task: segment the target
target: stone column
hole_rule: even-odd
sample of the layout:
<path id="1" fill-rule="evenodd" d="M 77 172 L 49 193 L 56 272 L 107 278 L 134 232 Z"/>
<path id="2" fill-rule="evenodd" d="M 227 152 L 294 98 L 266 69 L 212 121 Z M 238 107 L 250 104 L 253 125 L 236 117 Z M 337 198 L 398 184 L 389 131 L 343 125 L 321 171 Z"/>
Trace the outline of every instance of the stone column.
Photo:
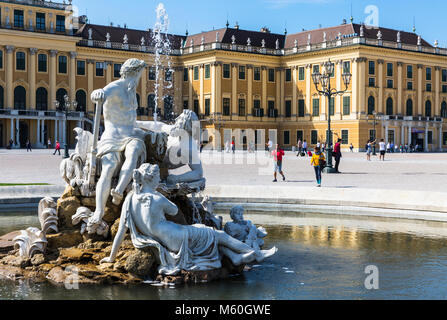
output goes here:
<path id="1" fill-rule="evenodd" d="M 87 59 L 87 83 L 88 81 L 87 90 L 88 90 L 87 95 L 87 106 L 86 111 L 95 111 L 95 108 L 92 101 L 91 100 L 91 95 L 94 89 L 93 87 L 94 71 L 94 65 L 95 61 L 91 59 Z"/>
<path id="2" fill-rule="evenodd" d="M 401 140 L 400 142 L 403 146 L 405 143 L 405 127 L 403 121 L 401 124 Z"/>
<path id="3" fill-rule="evenodd" d="M 283 68 L 278 68 L 279 72 L 278 72 L 280 77 L 276 80 L 279 81 L 279 103 L 278 105 L 280 113 L 280 119 L 284 119 L 285 117 L 285 69 Z M 278 89 L 278 85 L 277 83 L 277 87 Z"/>
<path id="4" fill-rule="evenodd" d="M 54 123 L 54 143 L 55 145 L 56 141 L 58 141 L 58 120 L 55 120 Z"/>
<path id="5" fill-rule="evenodd" d="M 305 114 L 306 120 L 310 120 L 312 112 L 311 109 L 311 88 L 312 84 L 311 75 L 311 64 L 307 64 L 306 67 L 306 96 Z"/>
<path id="6" fill-rule="evenodd" d="M 232 70 L 232 86 L 231 105 L 232 107 L 231 114 L 233 118 L 238 116 L 237 96 L 237 88 L 238 70 L 238 65 L 237 63 L 233 63 L 231 64 Z"/>
<path id="7" fill-rule="evenodd" d="M 76 98 L 76 61 L 77 53 L 73 51 L 71 52 L 70 53 L 70 60 L 69 79 L 69 95 L 71 100 L 74 101 Z"/>
<path id="8" fill-rule="evenodd" d="M 108 84 L 112 82 L 113 68 L 113 62 L 109 61 L 105 61 L 106 71 L 106 84 Z M 140 98 L 140 104 L 141 102 L 141 96 Z"/>
<path id="9" fill-rule="evenodd" d="M 45 138 L 45 119 L 42 119 L 41 122 L 41 134 L 40 138 L 41 136 L 40 143 L 41 143 L 42 147 L 45 147 L 46 143 Z"/>
<path id="10" fill-rule="evenodd" d="M 261 67 L 262 73 L 262 108 L 264 109 L 264 113 L 267 117 L 267 67 L 263 66 Z"/>
<path id="11" fill-rule="evenodd" d="M 20 145 L 20 131 L 19 118 L 16 118 L 16 147 L 19 147 Z"/>
<path id="12" fill-rule="evenodd" d="M 251 116 L 253 113 L 253 69 L 253 65 L 247 65 L 247 116 Z"/>
<path id="13" fill-rule="evenodd" d="M 204 95 L 204 64 L 202 64 L 200 65 L 199 74 L 199 85 L 200 83 L 199 90 L 199 109 L 200 113 L 205 114 Z"/>
<path id="14" fill-rule="evenodd" d="M 14 141 L 15 140 L 14 129 L 14 120 L 12 117 L 10 120 L 10 139 Z M 9 144 L 9 141 L 8 142 Z"/>
<path id="15" fill-rule="evenodd" d="M 141 83 L 141 90 L 140 105 L 142 108 L 146 108 L 148 107 L 147 102 L 148 102 L 147 91 L 147 81 L 148 77 L 147 70 L 148 70 L 146 66 L 143 70 L 140 83 Z M 174 106 L 177 104 L 181 105 L 179 101 L 174 101 Z M 177 87 L 174 89 L 176 90 L 179 88 Z"/>
<path id="16" fill-rule="evenodd" d="M 428 122 L 426 122 L 425 127 L 424 145 L 424 151 L 427 152 L 429 151 L 428 144 Z"/>
<path id="17" fill-rule="evenodd" d="M 367 59 L 363 57 L 361 57 L 357 59 L 358 67 L 358 74 L 359 78 L 358 89 L 358 107 L 357 112 L 361 114 L 361 115 L 365 115 L 367 114 L 366 105 L 365 90 L 366 92 L 366 83 L 365 79 L 366 75 L 366 69 L 365 65 Z"/>
<path id="18" fill-rule="evenodd" d="M 14 66 L 13 64 L 14 58 L 13 56 L 15 47 L 11 46 L 6 46 L 6 62 L 5 66 L 6 80 L 6 104 L 5 108 L 6 108 L 14 109 L 13 92 L 14 88 L 13 87 L 13 76 Z"/>
<path id="19" fill-rule="evenodd" d="M 422 64 L 418 64 L 417 66 L 418 70 L 418 79 L 417 98 L 417 116 L 422 116 L 422 110 L 423 90 L 423 83 L 422 72 L 423 66 Z"/>
<path id="20" fill-rule="evenodd" d="M 342 71 L 343 61 L 339 59 L 336 63 L 336 88 L 337 92 L 342 90 L 342 86 L 344 86 L 342 79 L 342 77 L 343 69 Z M 334 114 L 333 119 L 336 120 L 341 120 L 342 108 L 342 97 L 341 95 L 337 95 L 334 99 Z"/>
<path id="21" fill-rule="evenodd" d="M 40 120 L 38 117 L 37 121 L 36 130 L 36 137 L 37 135 L 36 143 L 36 147 L 40 147 L 41 141 L 41 135 L 40 124 Z"/>
<path id="22" fill-rule="evenodd" d="M 411 122 L 408 126 L 408 144 L 409 146 L 412 142 L 412 126 Z"/>
<path id="23" fill-rule="evenodd" d="M 385 132 L 384 136 L 386 137 L 384 137 L 385 143 L 388 143 L 388 135 L 389 125 L 387 120 L 385 123 Z"/>
<path id="24" fill-rule="evenodd" d="M 398 69 L 398 73 L 397 90 L 397 114 L 399 115 L 403 115 L 403 105 L 402 101 L 403 85 L 403 70 L 402 72 L 403 67 L 403 63 L 401 62 L 397 62 Z"/>
<path id="25" fill-rule="evenodd" d="M 360 93 L 359 86 L 359 76 L 358 59 L 352 59 L 352 89 L 351 98 L 352 102 L 351 111 L 351 116 L 356 116 L 357 113 L 359 109 L 359 91 Z"/>
<path id="26" fill-rule="evenodd" d="M 438 139 L 439 151 L 443 151 L 442 130 L 443 125 L 442 122 L 439 126 L 438 131 L 438 135 L 439 133 Z"/>
<path id="27" fill-rule="evenodd" d="M 298 118 L 298 103 L 297 99 L 298 93 L 298 89 L 297 85 L 298 79 L 298 66 L 294 66 L 292 69 L 292 116 L 295 115 L 295 119 L 297 122 Z"/>
<path id="28" fill-rule="evenodd" d="M 378 67 L 378 83 L 379 91 L 378 98 L 378 102 L 377 106 L 378 106 L 377 112 L 383 114 L 384 112 L 384 79 L 383 68 L 384 60 L 380 59 L 378 61 L 377 59 Z"/>
<path id="29" fill-rule="evenodd" d="M 215 79 L 214 77 L 215 85 L 215 95 L 214 93 L 215 107 L 214 112 L 221 115 L 222 113 L 222 93 L 221 82 L 222 76 L 221 72 L 222 68 L 222 62 L 215 62 L 214 65 Z"/>
<path id="30" fill-rule="evenodd" d="M 50 87 L 49 89 L 50 105 L 53 106 L 56 99 L 56 78 L 57 72 L 56 59 L 58 51 L 56 50 L 50 50 L 50 54 L 49 73 L 49 77 Z"/>
<path id="31" fill-rule="evenodd" d="M 435 68 L 435 105 L 433 109 L 433 114 L 431 115 L 436 116 L 436 115 L 440 116 L 441 112 L 440 107 L 441 109 L 440 102 L 440 68 L 441 67 L 437 66 Z"/>
<path id="32" fill-rule="evenodd" d="M 36 109 L 36 58 L 37 48 L 30 48 L 29 51 L 30 52 L 29 57 L 29 67 L 28 71 L 29 79 L 29 93 L 30 100 L 28 105 L 30 110 L 31 109 Z"/>

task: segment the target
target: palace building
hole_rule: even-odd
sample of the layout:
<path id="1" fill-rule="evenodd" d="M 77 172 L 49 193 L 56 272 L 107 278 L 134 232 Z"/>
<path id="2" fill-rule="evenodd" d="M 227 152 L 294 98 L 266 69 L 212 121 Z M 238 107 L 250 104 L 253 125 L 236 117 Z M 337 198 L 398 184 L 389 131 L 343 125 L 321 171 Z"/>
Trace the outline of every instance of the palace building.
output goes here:
<path id="1" fill-rule="evenodd" d="M 161 116 L 170 119 L 184 109 L 194 110 L 199 116 L 204 130 L 202 137 L 216 148 L 233 139 L 245 148 L 252 143 L 263 149 L 265 140 L 271 139 L 290 149 L 299 139 L 308 141 L 310 145 L 325 141 L 329 114 L 332 122 L 333 138 L 341 138 L 345 149 L 351 142 L 356 150 L 363 150 L 367 140 L 377 137 L 398 144 L 417 144 L 426 151 L 447 150 L 447 128 L 444 124 L 447 117 L 447 50 L 428 43 L 415 33 L 350 23 L 291 34 L 276 34 L 263 27 L 260 31 L 241 30 L 238 25 L 192 35 L 168 35 L 171 45 L 170 66 L 163 69 L 163 81 L 174 85 L 155 94 L 154 45 L 151 30 L 134 30 L 123 27 L 90 24 L 85 16 L 73 20 L 70 4 L 39 0 L 0 0 L 0 147 L 6 147 L 11 140 L 15 148 L 24 147 L 28 138 L 34 147 L 45 147 L 47 140 L 75 143 L 73 129 L 77 127 L 92 128 L 95 107 L 89 98 L 92 91 L 118 79 L 121 63 L 130 58 L 140 58 L 148 63 L 137 90 L 138 114 L 140 119 L 151 120 L 157 96 Z M 319 95 L 312 80 L 312 73 L 321 71 L 323 63 L 329 60 L 335 64 L 330 86 L 346 92 L 331 99 Z M 342 77 L 343 72 L 353 74 L 346 89 Z M 69 97 L 68 106 L 72 109 L 66 114 L 60 109 L 66 105 L 65 94 Z"/>

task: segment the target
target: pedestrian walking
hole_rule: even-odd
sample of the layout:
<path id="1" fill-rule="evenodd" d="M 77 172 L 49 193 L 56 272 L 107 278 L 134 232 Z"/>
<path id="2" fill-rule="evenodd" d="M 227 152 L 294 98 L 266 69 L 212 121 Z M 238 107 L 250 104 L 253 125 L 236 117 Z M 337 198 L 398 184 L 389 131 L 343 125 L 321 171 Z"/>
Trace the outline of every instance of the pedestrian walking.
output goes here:
<path id="1" fill-rule="evenodd" d="M 305 139 L 303 142 L 303 150 L 302 150 L 306 155 L 307 153 L 307 142 Z"/>
<path id="2" fill-rule="evenodd" d="M 335 166 L 335 168 L 336 173 L 341 173 L 339 170 L 339 166 L 341 159 L 342 155 L 341 150 L 341 145 L 342 139 L 339 138 L 337 141 L 337 142 L 334 147 Z"/>
<path id="3" fill-rule="evenodd" d="M 235 142 L 236 141 L 232 140 L 231 146 L 233 154 L 235 153 Z"/>
<path id="4" fill-rule="evenodd" d="M 374 143 L 375 145 L 376 140 L 375 140 L 372 142 L 369 140 L 366 145 L 366 151 L 367 161 L 371 161 L 372 147 Z"/>
<path id="5" fill-rule="evenodd" d="M 273 182 L 277 182 L 277 172 L 278 172 L 282 175 L 283 179 L 284 182 L 286 179 L 283 172 L 282 168 L 282 164 L 283 156 L 285 155 L 284 150 L 283 151 L 277 143 L 276 146 L 272 153 L 274 164 L 274 178 Z"/>
<path id="6" fill-rule="evenodd" d="M 30 140 L 27 140 L 26 144 L 27 150 L 27 152 L 32 152 L 32 150 Z"/>
<path id="7" fill-rule="evenodd" d="M 297 152 L 297 157 L 300 156 L 301 152 L 302 152 L 303 144 L 300 138 L 297 143 L 298 153 Z"/>
<path id="8" fill-rule="evenodd" d="M 50 149 L 52 144 L 51 141 L 51 139 L 48 139 L 47 144 L 47 149 Z"/>
<path id="9" fill-rule="evenodd" d="M 225 151 L 226 153 L 230 153 L 230 145 L 228 139 L 225 143 Z"/>
<path id="10" fill-rule="evenodd" d="M 380 153 L 379 160 L 380 162 L 380 160 L 385 161 L 386 145 L 384 141 L 384 139 L 381 139 L 379 143 L 379 149 Z"/>
<path id="11" fill-rule="evenodd" d="M 322 177 L 321 173 L 326 161 L 323 153 L 321 153 L 319 148 L 315 147 L 314 154 L 312 155 L 311 162 L 311 166 L 313 166 L 315 173 L 317 183 L 317 187 L 321 187 Z"/>
<path id="12" fill-rule="evenodd" d="M 57 151 L 59 155 L 61 155 L 60 152 L 60 143 L 57 141 L 56 140 L 55 150 L 53 154 L 54 156 L 56 153 Z"/>
<path id="13" fill-rule="evenodd" d="M 273 147 L 273 141 L 269 139 L 267 146 L 268 150 L 269 157 L 270 156 L 272 155 Z"/>
<path id="14" fill-rule="evenodd" d="M 352 143 L 351 143 L 349 147 L 350 148 L 350 152 L 353 153 L 353 149 L 354 147 Z"/>
<path id="15" fill-rule="evenodd" d="M 391 144 L 389 141 L 386 145 L 386 152 L 389 153 L 391 152 Z"/>

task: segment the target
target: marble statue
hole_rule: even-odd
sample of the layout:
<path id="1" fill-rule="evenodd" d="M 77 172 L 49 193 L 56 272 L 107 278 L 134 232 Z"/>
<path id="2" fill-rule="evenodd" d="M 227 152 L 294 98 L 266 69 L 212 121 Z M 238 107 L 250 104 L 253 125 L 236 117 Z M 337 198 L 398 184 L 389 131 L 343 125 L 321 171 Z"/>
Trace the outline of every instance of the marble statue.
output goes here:
<path id="1" fill-rule="evenodd" d="M 38 209 L 38 216 L 42 231 L 46 234 L 48 234 L 52 232 L 57 233 L 58 231 L 58 222 L 57 207 L 57 203 L 50 197 L 45 197 L 39 202 Z"/>
<path id="2" fill-rule="evenodd" d="M 160 182 L 160 171 L 158 165 L 143 164 L 139 169 L 134 170 L 132 191 L 128 193 L 122 208 L 119 228 L 114 240 L 110 256 L 101 260 L 101 264 L 114 262 L 119 248 L 128 229 L 130 229 L 131 238 L 134 246 L 139 249 L 147 247 L 155 247 L 159 250 L 160 265 L 158 270 L 159 274 L 170 275 L 176 275 L 182 270 L 190 271 L 209 270 L 221 268 L 221 254 L 226 256 L 237 266 L 253 262 L 260 262 L 276 253 L 276 246 L 269 250 L 255 250 L 246 244 L 230 236 L 226 233 L 201 224 L 189 225 L 181 225 L 168 221 L 164 215 L 176 216 L 178 210 L 177 206 L 170 201 L 156 190 Z"/>
<path id="3" fill-rule="evenodd" d="M 14 244 L 14 248 L 19 250 L 19 256 L 27 258 L 32 258 L 33 255 L 37 253 L 44 253 L 47 245 L 47 240 L 44 232 L 35 227 L 31 227 L 24 230 L 20 230 L 21 234 L 13 239 Z"/>
<path id="4" fill-rule="evenodd" d="M 76 212 L 72 217 L 72 224 L 77 225 L 81 222 L 81 228 L 80 232 L 82 236 L 87 230 L 87 234 L 97 234 L 104 237 L 107 237 L 109 229 L 108 224 L 102 220 L 97 224 L 89 224 L 89 220 L 93 214 L 89 208 L 83 207 L 79 207 Z"/>
<path id="5" fill-rule="evenodd" d="M 251 247 L 256 250 L 260 250 L 264 244 L 263 238 L 267 236 L 266 230 L 262 227 L 257 227 L 250 221 L 244 220 L 243 216 L 244 212 L 244 208 L 241 206 L 234 206 L 230 211 L 230 216 L 233 221 L 225 224 L 224 231 L 234 238 L 235 238 L 245 243 Z"/>
<path id="6" fill-rule="evenodd" d="M 106 41 L 109 42 L 110 42 L 111 37 L 110 33 L 107 33 L 106 36 Z"/>
<path id="7" fill-rule="evenodd" d="M 92 30 L 90 27 L 88 30 L 88 40 L 92 40 Z"/>
<path id="8" fill-rule="evenodd" d="M 132 179 L 133 170 L 146 160 L 146 147 L 144 141 L 145 132 L 136 126 L 136 110 L 138 106 L 136 96 L 136 89 L 146 64 L 143 60 L 129 59 L 122 66 L 120 72 L 121 78 L 109 84 L 104 88 L 93 91 L 91 98 L 94 103 L 103 102 L 104 125 L 105 129 L 98 144 L 96 157 L 101 160 L 101 173 L 96 185 L 96 210 L 89 220 L 90 225 L 99 225 L 104 214 L 107 199 L 111 194 L 113 203 L 117 205 L 121 203 L 125 191 Z M 112 179 L 117 171 L 119 172 L 117 186 L 111 190 Z"/>
<path id="9" fill-rule="evenodd" d="M 148 121 L 137 121 L 138 126 L 146 130 L 150 130 L 154 132 L 163 132 L 168 134 L 167 147 L 167 151 L 163 162 L 163 166 L 170 170 L 180 168 L 184 166 L 189 166 L 190 171 L 182 174 L 169 174 L 166 179 L 166 183 L 168 187 L 178 184 L 188 184 L 192 189 L 197 188 L 203 191 L 205 184 L 205 179 L 203 176 L 203 170 L 201 161 L 199 155 L 197 143 L 193 138 L 193 128 L 194 124 L 200 125 L 196 114 L 190 110 L 184 110 L 176 120 L 174 125 L 168 125 L 160 122 Z"/>

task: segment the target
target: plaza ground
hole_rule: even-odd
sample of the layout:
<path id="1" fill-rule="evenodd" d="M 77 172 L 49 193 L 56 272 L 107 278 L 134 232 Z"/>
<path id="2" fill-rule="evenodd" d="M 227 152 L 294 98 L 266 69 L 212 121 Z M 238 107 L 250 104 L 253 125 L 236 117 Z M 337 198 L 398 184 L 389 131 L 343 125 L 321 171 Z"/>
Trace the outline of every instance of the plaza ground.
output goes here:
<path id="1" fill-rule="evenodd" d="M 447 190 L 447 153 L 411 153 L 405 154 L 395 153 L 387 154 L 385 162 L 378 161 L 378 157 L 371 157 L 372 161 L 366 161 L 365 153 L 352 153 L 344 152 L 340 167 L 341 174 L 323 174 L 323 188 L 356 189 L 382 189 L 442 192 Z M 278 183 L 273 183 L 273 161 L 263 151 L 252 154 L 240 151 L 235 154 L 219 153 L 205 150 L 201 155 L 204 171 L 208 186 L 225 185 L 243 185 L 266 186 L 315 187 L 314 171 L 310 165 L 310 157 L 297 157 L 293 152 L 286 152 L 283 169 L 287 179 L 284 183 L 278 174 Z M 65 184 L 59 173 L 59 165 L 63 156 L 53 155 L 51 150 L 34 150 L 30 152 L 23 150 L 10 150 L 0 149 L 0 184 L 5 183 L 47 183 L 53 185 L 61 186 Z"/>

